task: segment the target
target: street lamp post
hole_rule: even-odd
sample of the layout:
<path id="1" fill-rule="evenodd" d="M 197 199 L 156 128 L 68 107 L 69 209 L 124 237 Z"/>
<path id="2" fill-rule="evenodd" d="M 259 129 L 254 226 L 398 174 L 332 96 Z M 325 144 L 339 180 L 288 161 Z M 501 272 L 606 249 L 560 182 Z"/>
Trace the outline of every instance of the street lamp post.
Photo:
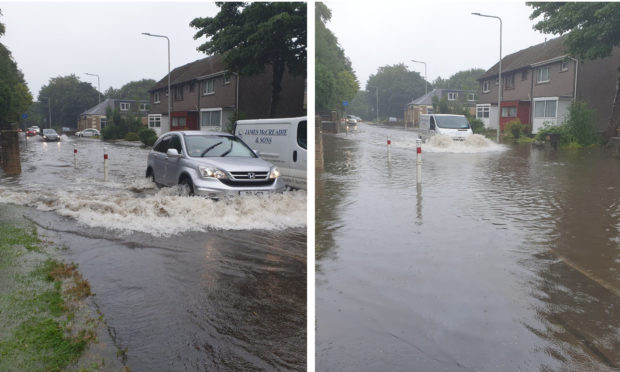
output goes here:
<path id="1" fill-rule="evenodd" d="M 371 88 L 375 88 L 376 94 L 376 104 L 377 120 L 377 124 L 379 124 L 379 115 L 378 98 L 378 87 L 369 85 L 367 85 Z"/>
<path id="2" fill-rule="evenodd" d="M 101 103 L 101 99 L 100 80 L 100 76 L 97 74 L 89 73 L 85 73 L 86 75 L 95 76 L 97 77 L 98 81 L 98 89 L 99 99 L 99 103 Z"/>
<path id="3" fill-rule="evenodd" d="M 43 98 L 48 100 L 48 115 L 49 113 L 48 127 L 51 128 L 51 101 L 50 97 L 40 96 L 40 98 Z"/>
<path id="4" fill-rule="evenodd" d="M 170 89 L 170 40 L 167 36 L 161 35 L 152 34 L 143 32 L 142 34 L 147 36 L 164 38 L 167 40 L 168 46 L 168 125 L 171 126 L 171 122 L 172 120 L 170 114 L 171 116 L 171 99 L 172 93 Z"/>
<path id="5" fill-rule="evenodd" d="M 420 63 L 424 64 L 425 68 L 425 96 L 427 93 L 427 87 L 428 83 L 427 76 L 427 66 L 426 62 L 419 61 L 415 60 L 410 60 L 413 62 Z"/>
<path id="6" fill-rule="evenodd" d="M 502 19 L 497 16 L 481 14 L 481 13 L 476 12 L 471 14 L 474 15 L 484 17 L 499 19 L 500 28 L 500 32 L 499 55 L 500 53 L 499 60 L 498 86 L 498 116 L 497 141 L 499 144 L 499 138 L 501 115 L 501 109 L 502 91 L 503 89 L 501 77 L 502 67 L 501 69 L 502 57 Z"/>

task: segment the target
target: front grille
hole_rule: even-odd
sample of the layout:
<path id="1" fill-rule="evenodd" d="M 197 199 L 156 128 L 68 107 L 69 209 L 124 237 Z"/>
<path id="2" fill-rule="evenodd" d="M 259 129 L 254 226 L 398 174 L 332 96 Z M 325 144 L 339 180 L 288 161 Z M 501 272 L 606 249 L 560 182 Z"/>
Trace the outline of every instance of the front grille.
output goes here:
<path id="1" fill-rule="evenodd" d="M 246 180 L 250 180 L 248 181 L 257 180 L 264 180 L 268 178 L 268 172 L 254 172 L 244 171 L 242 172 L 230 172 L 234 180 L 239 180 L 237 181 Z"/>
<path id="2" fill-rule="evenodd" d="M 229 186 L 234 187 L 246 187 L 263 186 L 267 186 L 272 185 L 275 181 L 275 179 L 262 180 L 252 181 L 232 180 L 228 179 L 220 179 L 221 182 Z"/>

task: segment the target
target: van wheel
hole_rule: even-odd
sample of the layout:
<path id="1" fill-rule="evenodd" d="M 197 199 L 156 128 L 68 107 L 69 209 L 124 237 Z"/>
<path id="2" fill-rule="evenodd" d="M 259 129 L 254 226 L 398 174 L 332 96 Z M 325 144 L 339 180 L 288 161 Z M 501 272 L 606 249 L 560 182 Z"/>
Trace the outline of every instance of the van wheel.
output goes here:
<path id="1" fill-rule="evenodd" d="M 194 188 L 193 183 L 189 177 L 183 177 L 180 182 L 181 188 L 181 195 L 184 196 L 194 196 Z"/>

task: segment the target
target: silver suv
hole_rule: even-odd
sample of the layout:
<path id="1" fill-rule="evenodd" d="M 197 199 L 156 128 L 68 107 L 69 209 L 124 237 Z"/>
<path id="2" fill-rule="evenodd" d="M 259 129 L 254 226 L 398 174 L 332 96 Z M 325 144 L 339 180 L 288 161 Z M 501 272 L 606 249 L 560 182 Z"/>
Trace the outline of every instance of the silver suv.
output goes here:
<path id="1" fill-rule="evenodd" d="M 193 131 L 176 131 L 163 134 L 154 144 L 152 149 L 148 156 L 146 176 L 150 178 L 159 186 L 183 185 L 190 195 L 198 195 L 212 198 L 248 194 L 257 194 L 283 191 L 285 186 L 283 181 L 279 179 L 279 172 L 272 164 L 260 158 L 239 138 L 230 134 L 215 132 Z"/>

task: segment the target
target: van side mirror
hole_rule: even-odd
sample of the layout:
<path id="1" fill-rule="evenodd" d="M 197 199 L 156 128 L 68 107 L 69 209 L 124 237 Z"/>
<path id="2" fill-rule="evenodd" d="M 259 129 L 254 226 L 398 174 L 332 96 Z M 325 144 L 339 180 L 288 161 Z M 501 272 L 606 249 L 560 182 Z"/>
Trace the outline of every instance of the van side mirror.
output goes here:
<path id="1" fill-rule="evenodd" d="M 435 130 L 435 126 L 434 122 L 431 122 L 430 124 L 430 128 L 431 130 Z"/>
<path id="2" fill-rule="evenodd" d="M 177 158 L 181 156 L 180 155 L 177 150 L 173 148 L 169 148 L 166 153 L 167 156 L 169 157 L 173 157 Z"/>

